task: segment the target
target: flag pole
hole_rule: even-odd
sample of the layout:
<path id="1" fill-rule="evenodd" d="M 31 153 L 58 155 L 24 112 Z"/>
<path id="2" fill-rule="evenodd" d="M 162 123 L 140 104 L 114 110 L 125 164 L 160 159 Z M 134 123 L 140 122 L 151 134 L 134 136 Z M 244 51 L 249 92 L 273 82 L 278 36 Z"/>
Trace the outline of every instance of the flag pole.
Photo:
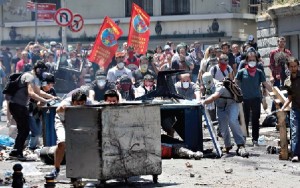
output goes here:
<path id="1" fill-rule="evenodd" d="M 36 15 L 38 15 L 37 4 L 38 4 L 36 0 L 35 2 L 35 43 L 37 43 L 37 32 L 38 34 L 37 20 L 38 16 Z"/>
<path id="2" fill-rule="evenodd" d="M 66 27 L 62 26 L 61 28 L 62 28 L 61 32 L 62 31 L 61 35 L 62 39 L 62 45 L 65 47 L 67 47 L 67 38 L 66 31 Z M 66 6 L 66 1 L 65 0 L 61 0 L 61 8 L 65 8 Z"/>

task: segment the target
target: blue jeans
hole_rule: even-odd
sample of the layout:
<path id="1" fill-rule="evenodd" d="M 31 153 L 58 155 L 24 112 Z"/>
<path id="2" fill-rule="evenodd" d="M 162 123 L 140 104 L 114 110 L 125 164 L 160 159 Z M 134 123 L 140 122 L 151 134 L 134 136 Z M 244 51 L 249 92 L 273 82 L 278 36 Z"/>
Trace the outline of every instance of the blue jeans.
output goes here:
<path id="1" fill-rule="evenodd" d="M 40 119 L 36 119 L 32 116 L 30 116 L 29 120 L 30 134 L 28 147 L 31 149 L 35 149 L 37 146 L 39 139 L 40 135 L 41 137 L 42 131 L 42 127 Z"/>
<path id="2" fill-rule="evenodd" d="M 245 144 L 245 140 L 238 120 L 239 111 L 239 107 L 237 103 L 233 103 L 228 105 L 224 108 L 217 108 L 217 113 L 219 125 L 220 130 L 224 141 L 225 147 L 231 147 L 231 135 L 229 131 L 229 126 L 236 144 L 239 145 L 243 145 Z"/>
<path id="3" fill-rule="evenodd" d="M 291 146 L 292 152 L 294 156 L 299 156 L 300 158 L 300 128 L 299 130 L 300 122 L 300 109 L 292 108 L 290 112 L 290 123 L 291 141 Z"/>

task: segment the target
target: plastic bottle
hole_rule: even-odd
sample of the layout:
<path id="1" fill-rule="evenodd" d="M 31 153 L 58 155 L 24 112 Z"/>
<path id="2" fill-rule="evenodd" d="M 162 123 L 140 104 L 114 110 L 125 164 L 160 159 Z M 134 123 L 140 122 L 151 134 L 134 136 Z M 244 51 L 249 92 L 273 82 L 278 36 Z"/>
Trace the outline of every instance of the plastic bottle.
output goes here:
<path id="1" fill-rule="evenodd" d="M 266 145 L 265 136 L 263 135 L 259 137 L 258 140 L 258 145 Z"/>

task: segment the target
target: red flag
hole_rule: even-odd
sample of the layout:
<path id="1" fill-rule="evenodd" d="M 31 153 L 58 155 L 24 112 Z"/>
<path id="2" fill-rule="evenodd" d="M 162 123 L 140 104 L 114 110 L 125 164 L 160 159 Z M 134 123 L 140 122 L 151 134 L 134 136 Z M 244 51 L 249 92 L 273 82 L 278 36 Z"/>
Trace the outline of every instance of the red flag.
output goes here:
<path id="1" fill-rule="evenodd" d="M 123 34 L 122 30 L 117 26 L 113 20 L 112 20 L 107 16 L 106 16 L 98 33 L 92 50 L 88 58 L 89 62 L 93 62 L 98 64 L 106 69 L 113 57 L 118 48 L 118 44 L 117 42 L 118 38 Z"/>
<path id="2" fill-rule="evenodd" d="M 149 41 L 150 31 L 149 27 L 150 25 L 150 16 L 140 7 L 134 3 L 133 2 L 132 7 L 131 18 L 130 23 L 128 39 L 128 46 L 133 46 L 136 52 L 140 54 L 145 54 L 147 50 Z"/>

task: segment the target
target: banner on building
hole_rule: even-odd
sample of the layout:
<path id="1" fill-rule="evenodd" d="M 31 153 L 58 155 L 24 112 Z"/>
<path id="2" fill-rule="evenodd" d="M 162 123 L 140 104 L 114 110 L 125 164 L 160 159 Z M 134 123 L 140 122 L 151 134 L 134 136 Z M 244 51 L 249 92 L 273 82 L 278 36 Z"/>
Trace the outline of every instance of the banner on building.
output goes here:
<path id="1" fill-rule="evenodd" d="M 145 54 L 147 50 L 149 41 L 150 31 L 149 26 L 150 28 L 150 16 L 140 7 L 134 3 L 133 2 L 132 6 L 130 23 L 129 30 L 128 41 L 128 46 L 133 46 L 136 52 L 140 54 Z"/>
<path id="2" fill-rule="evenodd" d="M 115 22 L 107 16 L 106 16 L 98 33 L 92 50 L 88 58 L 90 62 L 96 63 L 105 69 L 106 69 L 110 62 L 111 62 L 112 58 L 117 50 L 118 49 L 118 45 L 117 41 L 122 34 L 123 32 Z"/>

